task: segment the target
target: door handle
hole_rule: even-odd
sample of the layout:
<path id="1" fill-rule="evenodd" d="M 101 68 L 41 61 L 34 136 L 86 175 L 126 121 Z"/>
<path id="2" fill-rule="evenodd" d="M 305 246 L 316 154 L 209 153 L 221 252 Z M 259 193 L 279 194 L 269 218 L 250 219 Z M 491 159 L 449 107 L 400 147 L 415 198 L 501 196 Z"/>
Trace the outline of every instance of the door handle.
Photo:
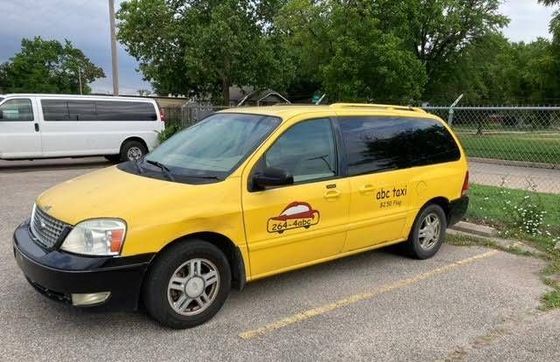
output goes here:
<path id="1" fill-rule="evenodd" d="M 340 197 L 341 193 L 340 191 L 336 190 L 329 190 L 324 194 L 324 198 L 327 199 L 334 199 Z"/>
<path id="2" fill-rule="evenodd" d="M 370 184 L 363 185 L 365 186 L 360 187 L 359 191 L 360 193 L 364 193 L 373 192 L 375 190 L 374 186 Z"/>
<path id="3" fill-rule="evenodd" d="M 37 123 L 35 123 L 34 126 L 36 132 L 39 132 L 39 124 Z"/>

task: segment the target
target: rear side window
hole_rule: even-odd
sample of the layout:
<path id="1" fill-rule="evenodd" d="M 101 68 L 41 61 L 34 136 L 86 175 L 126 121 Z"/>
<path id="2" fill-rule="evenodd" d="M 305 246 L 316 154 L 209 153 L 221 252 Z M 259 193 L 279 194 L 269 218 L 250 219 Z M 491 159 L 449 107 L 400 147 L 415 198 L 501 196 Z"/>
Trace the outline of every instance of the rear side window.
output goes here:
<path id="1" fill-rule="evenodd" d="M 455 161 L 460 158 L 460 152 L 453 138 L 446 128 L 437 121 L 426 119 L 398 118 L 363 117 L 345 117 L 338 119 L 342 133 L 346 150 L 346 156 L 348 167 L 349 176 L 441 163 Z"/>
<path id="2" fill-rule="evenodd" d="M 152 121 L 157 120 L 157 116 L 155 108 L 152 103 L 140 102 L 127 102 L 105 101 L 96 101 L 97 113 L 97 119 L 107 121 Z"/>
<path id="3" fill-rule="evenodd" d="M 45 121 L 69 121 L 70 119 L 69 115 L 68 110 L 67 102 L 62 100 L 42 100 L 41 104 L 43 112 L 43 116 Z"/>
<path id="4" fill-rule="evenodd" d="M 88 121 L 97 120 L 96 116 L 95 101 L 69 101 L 67 102 L 69 117 L 71 120 L 84 121 Z"/>
<path id="5" fill-rule="evenodd" d="M 45 121 L 152 121 L 157 120 L 157 114 L 153 103 L 141 102 L 107 101 L 71 100 L 42 100 L 41 103 Z"/>

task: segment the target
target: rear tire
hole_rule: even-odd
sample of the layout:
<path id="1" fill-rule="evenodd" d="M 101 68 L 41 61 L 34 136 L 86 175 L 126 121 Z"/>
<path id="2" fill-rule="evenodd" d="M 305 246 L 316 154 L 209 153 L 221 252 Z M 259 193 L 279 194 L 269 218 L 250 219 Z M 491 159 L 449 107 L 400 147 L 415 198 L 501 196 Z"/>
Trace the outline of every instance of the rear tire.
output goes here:
<path id="1" fill-rule="evenodd" d="M 131 161 L 135 161 L 140 159 L 145 156 L 148 152 L 147 148 L 142 142 L 134 140 L 131 140 L 124 142 L 121 148 L 120 157 L 120 162 Z"/>
<path id="2" fill-rule="evenodd" d="M 149 315 L 163 325 L 175 329 L 191 328 L 204 323 L 209 320 L 220 310 L 228 296 L 231 286 L 231 272 L 229 263 L 225 255 L 214 245 L 201 240 L 190 240 L 176 245 L 166 251 L 158 258 L 146 277 L 143 289 L 143 301 Z"/>
<path id="3" fill-rule="evenodd" d="M 431 204 L 422 209 L 418 215 L 414 223 L 407 242 L 403 245 L 408 255 L 417 259 L 429 259 L 437 253 L 445 239 L 445 234 L 447 227 L 447 222 L 445 213 L 439 205 Z"/>

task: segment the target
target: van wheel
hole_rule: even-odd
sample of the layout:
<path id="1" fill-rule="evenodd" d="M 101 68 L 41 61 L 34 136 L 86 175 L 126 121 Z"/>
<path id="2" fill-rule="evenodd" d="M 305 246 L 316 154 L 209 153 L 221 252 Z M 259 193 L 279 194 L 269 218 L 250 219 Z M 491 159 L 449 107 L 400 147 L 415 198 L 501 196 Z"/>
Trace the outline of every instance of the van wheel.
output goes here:
<path id="1" fill-rule="evenodd" d="M 148 151 L 145 145 L 141 142 L 133 140 L 129 140 L 124 143 L 121 148 L 120 157 L 121 162 L 130 161 L 135 161 L 140 159 L 147 154 Z"/>
<path id="2" fill-rule="evenodd" d="M 419 259 L 429 259 L 437 253 L 445 239 L 445 234 L 447 227 L 446 217 L 442 208 L 438 205 L 432 204 L 421 210 L 415 221 L 408 240 L 405 245 L 406 251 L 411 257 Z"/>
<path id="3" fill-rule="evenodd" d="M 159 257 L 146 278 L 143 289 L 143 300 L 149 315 L 163 325 L 176 329 L 181 329 L 194 327 L 204 323 L 212 318 L 221 308 L 228 296 L 231 286 L 231 273 L 228 261 L 224 254 L 215 246 L 207 242 L 199 240 L 191 240 L 177 245 L 166 251 Z"/>

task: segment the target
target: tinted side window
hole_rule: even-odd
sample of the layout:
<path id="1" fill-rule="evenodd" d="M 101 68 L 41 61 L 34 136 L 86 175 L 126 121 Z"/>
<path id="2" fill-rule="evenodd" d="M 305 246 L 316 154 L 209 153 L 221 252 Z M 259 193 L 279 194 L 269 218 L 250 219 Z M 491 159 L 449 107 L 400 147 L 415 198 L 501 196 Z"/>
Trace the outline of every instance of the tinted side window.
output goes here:
<path id="1" fill-rule="evenodd" d="M 7 101 L 0 106 L 0 110 L 2 114 L 2 118 L 0 118 L 0 121 L 33 121 L 33 111 L 31 101 L 28 99 L 13 99 Z"/>
<path id="2" fill-rule="evenodd" d="M 432 120 L 414 120 L 410 132 L 408 144 L 407 144 L 410 157 L 410 166 L 419 166 L 456 161 L 460 159 L 460 151 L 454 139 L 447 129 L 439 122 Z"/>
<path id="3" fill-rule="evenodd" d="M 290 172 L 294 178 L 294 182 L 300 182 L 327 178 L 335 176 L 337 167 L 335 144 L 330 120 L 326 119 L 319 119 L 315 120 L 304 121 L 295 125 L 281 135 L 263 156 L 257 170 L 267 167 L 279 168 Z"/>
<path id="4" fill-rule="evenodd" d="M 41 104 L 43 112 L 43 116 L 45 121 L 69 121 L 70 117 L 68 111 L 67 101 L 63 100 L 41 100 Z"/>
<path id="5" fill-rule="evenodd" d="M 152 103 L 140 102 L 109 101 L 108 101 L 96 101 L 97 116 L 98 120 L 113 121 L 153 121 L 157 119 L 157 115 L 154 107 Z"/>
<path id="6" fill-rule="evenodd" d="M 340 125 L 346 149 L 349 176 L 437 163 L 454 161 L 460 159 L 460 152 L 455 142 L 445 127 L 438 122 L 431 120 L 404 118 L 355 117 L 357 118 L 340 118 Z"/>
<path id="7" fill-rule="evenodd" d="M 89 121 L 96 120 L 95 103 L 94 101 L 75 101 L 69 100 L 67 103 L 69 115 L 70 120 L 85 121 Z"/>

